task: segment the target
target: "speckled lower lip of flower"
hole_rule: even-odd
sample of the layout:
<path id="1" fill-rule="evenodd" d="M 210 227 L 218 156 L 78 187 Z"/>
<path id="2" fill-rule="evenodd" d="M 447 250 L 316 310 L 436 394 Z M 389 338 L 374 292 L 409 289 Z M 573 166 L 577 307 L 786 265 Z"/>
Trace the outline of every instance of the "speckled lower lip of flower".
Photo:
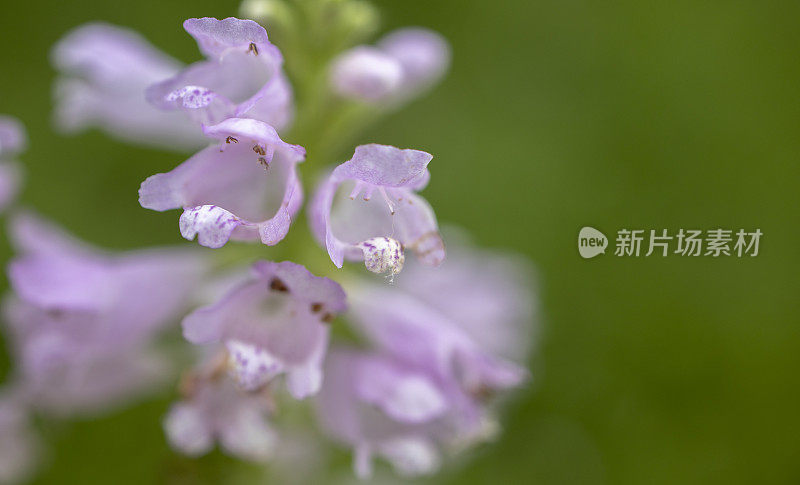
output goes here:
<path id="1" fill-rule="evenodd" d="M 425 152 L 382 145 L 372 144 L 357 147 L 353 158 L 335 168 L 329 177 L 320 184 L 312 202 L 310 222 L 317 239 L 325 245 L 332 260 L 337 267 L 341 267 L 344 260 L 364 260 L 367 268 L 372 272 L 395 274 L 401 271 L 405 259 L 404 251 L 410 248 L 418 259 L 432 266 L 440 264 L 445 255 L 444 245 L 438 231 L 435 215 L 427 202 L 415 192 L 424 188 L 430 177 L 427 166 L 433 156 Z"/>
<path id="2" fill-rule="evenodd" d="M 170 172 L 152 176 L 143 182 L 139 192 L 141 206 L 155 210 L 185 209 L 179 220 L 181 235 L 190 240 L 197 236 L 199 244 L 212 248 L 220 248 L 231 238 L 239 240 L 259 240 L 266 245 L 275 245 L 284 238 L 288 231 L 293 217 L 302 205 L 303 193 L 295 166 L 305 158 L 305 151 L 302 147 L 283 142 L 271 126 L 260 121 L 249 119 L 230 118 L 220 123 L 203 129 L 206 135 L 219 140 L 219 145 L 207 147 Z"/>
<path id="3" fill-rule="evenodd" d="M 345 310 L 345 294 L 339 285 L 330 279 L 314 276 L 302 266 L 288 261 L 277 263 L 263 261 L 254 264 L 251 278 L 245 281 L 214 304 L 194 311 L 183 320 L 184 336 L 191 342 L 197 344 L 221 342 L 228 348 L 230 373 L 243 388 L 250 390 L 258 389 L 279 374 L 286 374 L 288 391 L 298 400 L 316 393 L 322 380 L 321 368 L 329 337 L 329 322 L 338 314 Z"/>

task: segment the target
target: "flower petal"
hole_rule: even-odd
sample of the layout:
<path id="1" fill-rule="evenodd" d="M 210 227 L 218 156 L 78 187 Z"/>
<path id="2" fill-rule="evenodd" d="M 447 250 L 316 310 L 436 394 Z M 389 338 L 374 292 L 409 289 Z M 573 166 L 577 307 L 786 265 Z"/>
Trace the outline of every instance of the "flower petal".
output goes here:
<path id="1" fill-rule="evenodd" d="M 353 156 L 350 160 L 338 166 L 333 172 L 333 176 L 341 180 L 348 179 L 353 179 L 377 186 L 384 187 L 405 187 L 417 190 L 421 190 L 420 181 L 427 178 L 427 166 L 432 159 L 432 155 L 423 151 L 410 149 L 399 149 L 393 146 L 374 144 L 368 144 L 357 147 Z"/>
<path id="2" fill-rule="evenodd" d="M 196 407 L 190 404 L 179 403 L 172 406 L 163 423 L 166 434 L 171 446 L 190 456 L 200 456 L 210 451 L 213 446 L 213 438 L 212 433 L 204 419 L 202 412 Z"/>
<path id="3" fill-rule="evenodd" d="M 233 231 L 238 227 L 246 223 L 230 212 L 215 205 L 204 205 L 185 210 L 179 221 L 181 235 L 188 240 L 192 240 L 197 235 L 199 245 L 211 248 L 219 248 L 225 245 L 230 238 Z"/>
<path id="4" fill-rule="evenodd" d="M 0 115 L 0 158 L 4 159 L 10 156 L 15 155 L 23 151 L 27 148 L 27 139 L 24 127 L 16 118 Z"/>
<path id="5" fill-rule="evenodd" d="M 263 348 L 252 345 L 236 340 L 229 340 L 225 343 L 229 354 L 229 363 L 230 371 L 239 385 L 244 389 L 250 391 L 258 389 L 284 370 L 283 364 Z"/>
<path id="6" fill-rule="evenodd" d="M 382 38 L 377 45 L 380 49 L 400 63 L 403 70 L 403 89 L 407 96 L 429 87 L 440 79 L 446 71 L 450 62 L 450 49 L 445 39 L 439 34 L 431 30 L 417 27 L 394 30 Z"/>
<path id="7" fill-rule="evenodd" d="M 209 147 L 198 153 L 169 173 L 151 176 L 143 182 L 139 192 L 140 203 L 143 207 L 161 211 L 176 208 L 186 208 L 180 220 L 181 233 L 189 240 L 198 234 L 200 245 L 216 248 L 221 247 L 231 238 L 241 240 L 261 239 L 264 244 L 275 245 L 286 236 L 293 216 L 302 204 L 302 193 L 295 166 L 303 148 L 281 142 L 276 146 L 262 147 L 258 150 L 275 152 L 268 169 L 264 166 L 266 161 L 253 145 L 247 146 L 243 137 L 241 144 L 238 140 L 218 147 Z"/>
<path id="8" fill-rule="evenodd" d="M 426 376 L 402 368 L 389 360 L 372 358 L 374 359 L 364 359 L 355 377 L 355 387 L 359 397 L 365 402 L 377 406 L 389 416 L 398 421 L 408 423 L 419 423 L 440 417 L 447 409 L 446 398 Z"/>
<path id="9" fill-rule="evenodd" d="M 256 22 L 251 20 L 242 20 L 231 17 L 222 20 L 206 17 L 204 18 L 193 18 L 186 20 L 183 24 L 185 30 L 197 41 L 200 51 L 209 58 L 223 57 L 231 49 L 243 47 L 247 49 L 252 42 L 259 46 L 258 53 L 253 55 L 260 55 L 264 50 L 272 48 L 276 50 L 269 41 L 265 29 Z"/>
<path id="10" fill-rule="evenodd" d="M 377 100 L 395 93 L 402 81 L 403 69 L 399 62 L 392 57 L 375 48 L 362 46 L 347 51 L 334 60 L 331 69 L 331 81 L 334 89 L 339 95 L 350 98 L 368 100 Z"/>
<path id="11" fill-rule="evenodd" d="M 102 23 L 93 23 L 79 27 L 60 40 L 51 53 L 52 62 L 61 75 L 56 84 L 56 119 L 60 128 L 67 131 L 76 131 L 91 126 L 95 126 L 122 140 L 180 150 L 202 146 L 202 137 L 197 127 L 182 115 L 161 112 L 144 101 L 144 92 L 146 87 L 176 74 L 181 67 L 180 63 L 155 48 L 138 34 L 130 30 Z"/>

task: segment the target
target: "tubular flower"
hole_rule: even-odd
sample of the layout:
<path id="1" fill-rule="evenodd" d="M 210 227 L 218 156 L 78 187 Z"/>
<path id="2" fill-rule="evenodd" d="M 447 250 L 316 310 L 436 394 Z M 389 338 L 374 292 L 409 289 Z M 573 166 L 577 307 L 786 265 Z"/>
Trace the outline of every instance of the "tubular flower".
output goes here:
<path id="1" fill-rule="evenodd" d="M 280 374 L 286 374 L 286 382 L 289 393 L 298 400 L 318 392 L 322 377 L 321 365 L 328 344 L 329 332 L 328 322 L 345 310 L 345 294 L 338 284 L 326 278 L 314 276 L 302 266 L 288 261 L 278 263 L 262 261 L 254 264 L 251 278 L 228 293 L 216 303 L 196 310 L 183 320 L 184 335 L 191 343 L 202 344 L 221 342 L 228 349 L 230 374 L 246 390 L 258 389 Z"/>
<path id="2" fill-rule="evenodd" d="M 527 373 L 517 362 L 524 360 L 531 331 L 531 289 L 524 268 L 509 257 L 457 247 L 446 263 L 436 270 L 413 264 L 393 288 L 364 282 L 348 288 L 352 302 L 350 315 L 355 326 L 377 347 L 412 365 L 428 369 L 442 380 L 451 382 L 468 397 L 478 397 L 517 386 L 525 380 Z"/>
<path id="3" fill-rule="evenodd" d="M 18 192 L 21 175 L 19 166 L 11 159 L 26 149 L 27 141 L 24 128 L 16 119 L 6 116 L 0 116 L 0 212 L 13 201 Z"/>
<path id="4" fill-rule="evenodd" d="M 230 118 L 218 124 L 204 128 L 205 134 L 220 141 L 220 146 L 211 146 L 199 152 L 170 172 L 153 175 L 143 182 L 139 191 L 139 201 L 142 207 L 159 211 L 184 208 L 179 223 L 181 234 L 190 240 L 197 236 L 199 244 L 212 248 L 219 248 L 232 238 L 236 240 L 259 240 L 268 245 L 275 245 L 287 235 L 292 218 L 300 208 L 303 199 L 302 188 L 296 172 L 296 164 L 305 159 L 305 148 L 283 142 L 271 126 L 260 121 L 249 119 Z"/>
<path id="5" fill-rule="evenodd" d="M 441 461 L 439 446 L 456 438 L 459 432 L 448 393 L 437 382 L 424 372 L 409 367 L 385 354 L 373 354 L 335 348 L 331 350 L 325 365 L 326 376 L 315 407 L 320 424 L 331 437 L 354 448 L 354 469 L 359 478 L 368 478 L 372 472 L 371 458 L 376 455 L 389 461 L 400 475 L 410 477 L 432 473 L 438 469 Z"/>
<path id="6" fill-rule="evenodd" d="M 52 52 L 52 62 L 60 75 L 55 85 L 56 111 L 56 123 L 62 129 L 71 133 L 94 125 L 123 140 L 179 150 L 201 147 L 205 141 L 196 124 L 182 114 L 162 111 L 146 102 L 144 95 L 146 87 L 176 75 L 183 65 L 154 47 L 135 31 L 101 23 L 91 23 L 73 30 L 57 43 Z"/>
<path id="7" fill-rule="evenodd" d="M 183 399 L 172 405 L 163 423 L 168 440 L 175 449 L 189 456 L 199 456 L 211 451 L 216 441 L 227 453 L 252 461 L 265 461 L 273 455 L 277 442 L 277 435 L 266 419 L 272 405 L 266 392 L 249 392 L 239 388 L 220 371 L 220 363 L 212 358 L 199 369 L 184 377 L 181 388 Z"/>
<path id="8" fill-rule="evenodd" d="M 372 456 L 379 456 L 389 461 L 401 475 L 427 474 L 438 468 L 443 448 L 460 449 L 492 437 L 496 428 L 491 398 L 503 391 L 522 384 L 528 373 L 514 361 L 525 359 L 530 330 L 530 288 L 524 271 L 517 262 L 504 256 L 456 248 L 442 267 L 434 269 L 412 263 L 396 286 L 389 287 L 365 281 L 347 286 L 351 304 L 349 319 L 374 348 L 368 352 L 335 349 L 330 352 L 325 367 L 326 378 L 318 400 L 317 413 L 324 428 L 332 437 L 353 447 L 355 451 L 354 465 L 358 476 L 370 476 Z"/>
<path id="9" fill-rule="evenodd" d="M 13 349 L 18 357 L 20 386 L 32 406 L 56 414 L 94 411 L 148 389 L 160 380 L 164 372 L 160 357 L 151 351 L 148 343 L 184 308 L 195 281 L 203 273 L 204 265 L 195 254 L 186 251 L 158 250 L 109 255 L 76 241 L 52 226 L 31 216 L 19 216 L 11 224 L 11 235 L 20 254 L 9 266 L 9 279 L 15 294 L 4 301 L 4 313 L 12 334 Z"/>
<path id="10" fill-rule="evenodd" d="M 223 20 L 212 18 L 188 19 L 183 24 L 186 31 L 197 41 L 199 49 L 208 59 L 194 63 L 170 78 L 152 85 L 147 89 L 146 98 L 154 105 L 162 109 L 185 111 L 191 118 L 204 124 L 215 124 L 231 117 L 243 117 L 259 119 L 281 130 L 288 124 L 292 113 L 292 98 L 291 89 L 282 69 L 283 58 L 278 48 L 269 42 L 267 34 L 263 27 L 251 20 L 242 20 L 230 17 Z"/>
<path id="11" fill-rule="evenodd" d="M 332 261 L 340 268 L 345 260 L 363 260 L 371 272 L 396 274 L 401 271 L 405 260 L 404 249 L 411 249 L 417 258 L 427 265 L 436 266 L 443 261 L 445 254 L 444 247 L 433 211 L 427 201 L 415 193 L 425 187 L 430 177 L 427 165 L 433 157 L 426 152 L 374 144 L 358 146 L 351 159 L 335 168 L 329 177 L 319 185 L 311 209 L 311 226 L 318 240 L 325 245 Z"/>
<path id="12" fill-rule="evenodd" d="M 331 68 L 331 83 L 334 91 L 343 97 L 372 102 L 385 101 L 392 103 L 399 103 L 417 95 L 439 81 L 449 66 L 450 54 L 448 43 L 439 34 L 427 29 L 414 27 L 397 30 L 388 34 L 378 42 L 376 46 L 357 46 L 339 55 L 333 62 Z"/>

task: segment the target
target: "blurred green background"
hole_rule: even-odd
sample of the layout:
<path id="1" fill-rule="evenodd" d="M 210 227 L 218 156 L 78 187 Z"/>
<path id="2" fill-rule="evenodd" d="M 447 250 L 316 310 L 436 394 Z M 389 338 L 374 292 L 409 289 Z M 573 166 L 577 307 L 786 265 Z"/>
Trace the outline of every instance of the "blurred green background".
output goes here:
<path id="1" fill-rule="evenodd" d="M 519 483 L 550 484 L 800 483 L 800 268 L 798 198 L 800 139 L 800 3 L 795 1 L 641 1 L 521 0 L 504 2 L 452 0 L 378 1 L 385 29 L 414 24 L 435 28 L 451 41 L 455 57 L 450 75 L 438 89 L 368 131 L 363 140 L 424 149 L 434 154 L 432 185 L 425 191 L 441 221 L 466 225 L 480 244 L 525 253 L 539 265 L 542 316 L 538 350 L 531 363 L 535 381 L 509 406 L 501 439 L 436 477 L 442 483 Z M 238 2 L 205 0 L 116 2 L 51 0 L 38 2 L 3 2 L 0 25 L 0 112 L 20 117 L 29 130 L 31 147 L 22 157 L 28 176 L 22 200 L 87 240 L 115 249 L 177 242 L 176 213 L 156 214 L 139 208 L 136 192 L 145 176 L 172 168 L 182 156 L 120 144 L 95 131 L 68 139 L 55 133 L 50 122 L 53 72 L 48 63 L 49 49 L 67 30 L 86 21 L 101 20 L 131 27 L 171 54 L 187 62 L 199 58 L 194 42 L 179 26 L 185 17 L 237 15 Z M 47 433 L 53 444 L 51 460 L 38 483 L 217 483 L 240 466 L 216 454 L 197 464 L 177 458 L 165 445 L 159 423 L 169 399 L 150 401 L 99 419 L 61 425 Z M 741 228 L 763 230 L 761 253 L 757 258 L 617 258 L 610 253 L 591 260 L 581 260 L 576 250 L 577 231 L 588 224 L 613 235 L 618 229 Z M 3 241 L 2 261 L 10 256 Z"/>

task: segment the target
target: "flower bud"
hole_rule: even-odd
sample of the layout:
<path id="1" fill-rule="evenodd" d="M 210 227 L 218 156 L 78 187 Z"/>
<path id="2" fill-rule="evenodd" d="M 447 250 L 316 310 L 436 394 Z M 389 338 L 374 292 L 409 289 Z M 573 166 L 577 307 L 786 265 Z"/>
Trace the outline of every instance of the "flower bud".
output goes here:
<path id="1" fill-rule="evenodd" d="M 292 11 L 285 1 L 281 0 L 244 0 L 239 9 L 241 17 L 256 21 L 270 31 L 275 30 L 287 31 L 294 23 Z"/>

